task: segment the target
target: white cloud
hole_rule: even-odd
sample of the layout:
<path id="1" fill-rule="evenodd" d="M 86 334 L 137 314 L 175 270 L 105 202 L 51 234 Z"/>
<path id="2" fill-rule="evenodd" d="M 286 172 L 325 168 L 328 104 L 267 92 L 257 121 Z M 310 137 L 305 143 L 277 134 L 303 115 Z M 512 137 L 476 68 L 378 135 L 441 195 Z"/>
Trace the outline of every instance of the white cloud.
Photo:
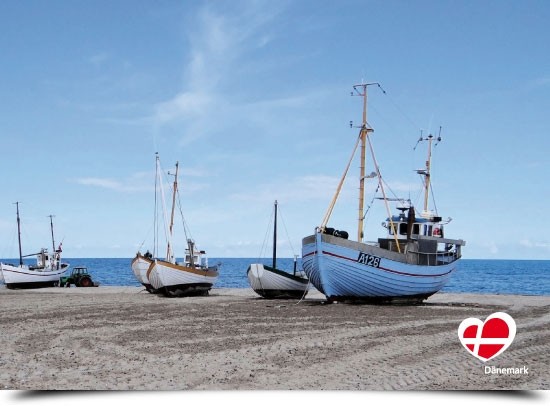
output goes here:
<path id="1" fill-rule="evenodd" d="M 112 179 L 100 178 L 96 178 L 91 177 L 87 178 L 80 178 L 76 180 L 76 182 L 83 185 L 94 186 L 109 189 L 116 190 L 120 190 L 123 186 L 118 182 Z"/>
<path id="2" fill-rule="evenodd" d="M 110 178 L 88 177 L 78 178 L 74 180 L 77 184 L 111 190 L 119 192 L 140 192 L 153 190 L 152 180 L 145 183 L 142 178 L 143 174 L 142 172 L 129 179 L 122 181 Z"/>
<path id="3" fill-rule="evenodd" d="M 255 189 L 251 191 L 247 191 L 231 194 L 228 198 L 239 201 L 251 201 L 263 203 L 273 202 L 276 199 L 287 202 L 296 201 L 318 200 L 319 199 L 329 202 L 333 195 L 339 182 L 339 178 L 331 176 L 321 175 L 311 175 L 307 176 L 301 176 L 291 179 L 280 178 L 260 185 L 256 185 Z"/>
<path id="4" fill-rule="evenodd" d="M 497 245 L 495 241 L 487 241 L 480 244 L 483 248 L 484 251 L 488 251 L 491 255 L 496 255 L 499 251 L 498 245 Z"/>
<path id="5" fill-rule="evenodd" d="M 183 72 L 185 86 L 173 97 L 157 104 L 154 108 L 153 122 L 159 127 L 174 122 L 185 121 L 186 127 L 181 144 L 185 145 L 203 136 L 211 128 L 224 122 L 223 117 L 224 113 L 231 116 L 233 121 L 238 121 L 240 115 L 250 118 L 250 113 L 247 105 L 238 106 L 223 93 L 224 87 L 234 85 L 234 75 L 243 69 L 243 55 L 251 50 L 266 46 L 270 41 L 271 37 L 262 31 L 278 12 L 276 4 L 260 2 L 245 2 L 245 8 L 234 7 L 232 12 L 218 12 L 212 7 L 205 7 L 200 10 L 195 20 L 186 25 L 191 46 L 188 60 Z M 234 110 L 241 110 L 240 114 Z"/>
<path id="6" fill-rule="evenodd" d="M 546 77 L 541 77 L 536 79 L 531 82 L 531 87 L 535 88 L 544 87 L 550 86 L 550 77 L 548 76 L 544 76 Z"/>
<path id="7" fill-rule="evenodd" d="M 173 99 L 160 103 L 156 107 L 155 117 L 158 124 L 162 124 L 179 119 L 186 118 L 193 118 L 200 117 L 204 111 L 208 108 L 212 101 L 211 97 L 206 94 L 198 92 L 189 92 L 176 95 Z"/>
<path id="8" fill-rule="evenodd" d="M 98 53 L 93 55 L 89 58 L 89 62 L 96 67 L 99 67 L 110 58 L 109 54 L 106 52 L 100 52 Z"/>
<path id="9" fill-rule="evenodd" d="M 523 239 L 519 241 L 519 244 L 524 247 L 531 248 L 537 248 L 543 249 L 550 250 L 550 242 L 535 242 L 527 239 Z"/>
<path id="10" fill-rule="evenodd" d="M 78 178 L 74 180 L 77 184 L 111 190 L 119 192 L 149 192 L 153 193 L 154 189 L 154 174 L 150 172 L 138 172 L 125 179 L 119 180 L 111 178 L 89 177 Z M 209 184 L 204 182 L 195 182 L 185 179 L 185 189 L 179 188 L 181 194 L 187 194 L 206 189 L 209 187 Z M 207 176 L 207 172 L 203 170 L 195 168 L 183 168 L 178 177 L 180 184 L 183 177 L 188 178 L 195 178 Z M 164 188 L 165 191 L 171 190 L 173 179 L 165 179 Z M 174 169 L 169 169 L 170 173 L 174 173 Z"/>

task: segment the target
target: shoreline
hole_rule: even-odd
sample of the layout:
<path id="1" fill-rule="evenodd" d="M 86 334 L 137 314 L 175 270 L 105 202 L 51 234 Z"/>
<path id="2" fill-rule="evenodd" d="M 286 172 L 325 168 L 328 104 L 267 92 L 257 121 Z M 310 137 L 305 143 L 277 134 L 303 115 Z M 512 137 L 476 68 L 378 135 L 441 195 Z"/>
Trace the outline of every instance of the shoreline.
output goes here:
<path id="1" fill-rule="evenodd" d="M 0 384 L 4 390 L 325 390 L 393 391 L 406 390 L 550 390 L 550 296 L 441 293 L 434 294 L 420 305 L 357 305 L 344 303 L 326 304 L 324 296 L 314 289 L 302 300 L 263 300 L 249 288 L 213 288 L 209 296 L 201 297 L 169 298 L 149 294 L 140 287 L 101 286 L 92 288 L 49 288 L 26 290 L 10 290 L 0 287 L 0 337 L 4 345 L 0 347 Z M 457 330 L 462 320 L 473 317 L 483 321 L 493 312 L 505 312 L 514 318 L 517 328 L 516 336 L 509 348 L 497 357 L 484 363 L 467 352 L 458 339 Z M 494 367 L 491 371 L 522 370 L 522 374 L 485 373 L 485 366 Z"/>
<path id="2" fill-rule="evenodd" d="M 78 291 L 79 294 L 102 293 L 138 293 L 145 292 L 144 286 L 124 285 L 100 285 L 96 287 L 85 288 L 81 288 L 73 286 L 69 288 L 63 287 L 49 287 L 26 289 L 7 289 L 3 283 L 0 283 L 0 294 L 5 293 L 29 292 L 40 293 L 66 293 Z M 450 297 L 456 296 L 457 298 L 471 297 L 475 298 L 480 297 L 535 297 L 550 298 L 550 294 L 511 293 L 492 293 L 470 292 L 447 292 L 439 291 L 426 300 L 427 303 L 435 297 L 445 296 Z M 254 298 L 258 298 L 258 295 L 249 287 L 214 287 L 210 291 L 210 296 L 217 294 L 243 296 Z M 308 294 L 306 298 L 325 299 L 325 296 L 318 291 L 315 287 L 311 285 Z"/>

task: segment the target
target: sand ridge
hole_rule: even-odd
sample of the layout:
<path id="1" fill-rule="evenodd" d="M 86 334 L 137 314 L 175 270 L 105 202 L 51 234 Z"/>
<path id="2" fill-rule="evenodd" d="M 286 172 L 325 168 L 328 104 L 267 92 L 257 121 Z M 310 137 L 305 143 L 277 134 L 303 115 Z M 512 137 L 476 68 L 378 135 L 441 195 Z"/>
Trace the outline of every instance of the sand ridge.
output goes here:
<path id="1" fill-rule="evenodd" d="M 100 287 L 96 288 L 52 288 L 29 290 L 8 290 L 0 287 L 0 332 L 0 383 L 2 389 L 149 390 L 255 390 L 259 389 L 300 390 L 484 390 L 503 389 L 528 390 L 550 390 L 550 296 L 532 296 L 457 294 L 438 293 L 419 306 L 383 306 L 340 303 L 326 304 L 323 295 L 315 291 L 301 301 L 260 299 L 251 289 L 213 289 L 208 297 L 170 298 L 150 294 L 138 287 Z M 484 363 L 469 354 L 458 341 L 457 327 L 468 316 L 483 319 L 497 311 L 507 312 L 516 320 L 517 329 L 516 338 L 510 347 L 496 358 Z M 485 374 L 484 365 L 500 367 L 528 367 L 529 373 L 520 375 Z"/>

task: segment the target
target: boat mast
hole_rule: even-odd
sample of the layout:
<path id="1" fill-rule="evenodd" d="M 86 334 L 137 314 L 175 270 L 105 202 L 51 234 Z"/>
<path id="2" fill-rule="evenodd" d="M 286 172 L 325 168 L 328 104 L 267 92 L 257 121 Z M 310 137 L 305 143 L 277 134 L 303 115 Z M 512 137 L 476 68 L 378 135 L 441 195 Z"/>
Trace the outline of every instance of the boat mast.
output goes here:
<path id="1" fill-rule="evenodd" d="M 168 241 L 167 248 L 167 256 L 168 258 L 172 258 L 171 247 L 171 241 L 173 230 L 174 219 L 175 205 L 177 189 L 177 180 L 178 174 L 179 162 L 176 162 L 176 171 L 174 177 L 173 190 L 172 205 L 170 222 L 169 229 L 170 240 Z"/>
<path id="2" fill-rule="evenodd" d="M 159 229 L 158 222 L 158 197 L 160 185 L 159 166 L 159 159 L 158 152 L 156 152 L 155 171 L 155 186 L 154 209 L 154 218 L 153 216 L 154 224 L 154 228 L 153 235 L 154 233 L 153 252 L 152 256 L 156 258 L 157 252 L 159 252 L 158 247 L 158 227 Z"/>
<path id="3" fill-rule="evenodd" d="M 431 134 L 426 138 L 422 138 L 422 135 L 416 144 L 422 141 L 428 141 L 428 148 L 427 159 L 425 163 L 426 167 L 423 169 L 417 170 L 417 173 L 424 176 L 424 196 L 423 215 L 426 216 L 428 215 L 428 209 L 429 193 L 431 182 L 431 169 L 432 147 L 432 143 L 435 137 Z M 441 140 L 441 127 L 440 127 L 438 136 L 435 140 L 437 141 L 436 146 Z"/>
<path id="4" fill-rule="evenodd" d="M 430 134 L 427 139 L 428 139 L 428 157 L 426 161 L 425 183 L 424 200 L 424 205 L 423 209 L 426 214 L 428 210 L 429 186 L 430 188 L 430 178 L 431 156 L 431 149 L 432 145 L 433 135 Z"/>
<path id="5" fill-rule="evenodd" d="M 17 216 L 18 236 L 19 256 L 19 263 L 21 267 L 23 265 L 23 261 L 21 241 L 20 219 L 19 214 L 19 202 L 15 202 L 16 206 Z"/>
<path id="6" fill-rule="evenodd" d="M 54 215 L 50 215 L 47 217 L 50 217 L 51 230 L 52 244 L 52 256 L 55 252 L 55 247 L 54 234 L 53 223 L 53 219 Z"/>
<path id="7" fill-rule="evenodd" d="M 276 257 L 277 253 L 276 249 L 277 239 L 277 207 L 278 203 L 276 199 L 274 205 L 274 224 L 273 245 L 273 250 L 272 265 L 273 269 L 276 269 Z"/>
<path id="8" fill-rule="evenodd" d="M 358 236 L 357 241 L 362 243 L 363 235 L 363 227 L 364 217 L 363 213 L 364 201 L 365 162 L 365 157 L 366 143 L 368 142 L 371 155 L 378 179 L 378 183 L 383 196 L 383 198 L 394 235 L 398 252 L 401 253 L 401 251 L 395 230 L 395 226 L 392 221 L 387 199 L 383 185 L 380 171 L 368 133 L 375 131 L 368 126 L 367 117 L 367 87 L 371 85 L 377 85 L 382 91 L 385 94 L 384 90 L 378 82 L 374 82 L 372 83 L 362 84 L 353 86 L 355 94 L 352 91 L 352 95 L 363 97 L 363 120 L 360 133 L 361 147 L 360 179 L 359 196 L 358 230 Z"/>
<path id="9" fill-rule="evenodd" d="M 360 133 L 360 146 L 361 156 L 360 160 L 359 195 L 357 241 L 362 243 L 363 235 L 363 227 L 364 217 L 363 213 L 364 209 L 364 188 L 365 182 L 366 148 L 366 140 L 368 136 L 368 133 L 373 131 L 373 129 L 368 127 L 367 120 L 367 87 L 370 85 L 376 85 L 381 86 L 377 83 L 368 83 L 353 86 L 355 93 L 352 92 L 352 95 L 363 97 L 363 104 L 362 123 Z"/>

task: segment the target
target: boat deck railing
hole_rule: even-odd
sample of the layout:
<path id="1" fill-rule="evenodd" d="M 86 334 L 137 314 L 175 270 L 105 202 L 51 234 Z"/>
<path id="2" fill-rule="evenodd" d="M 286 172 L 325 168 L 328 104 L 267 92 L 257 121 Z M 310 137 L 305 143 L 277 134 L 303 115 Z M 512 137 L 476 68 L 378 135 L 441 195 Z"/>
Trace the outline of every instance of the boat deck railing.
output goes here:
<path id="1" fill-rule="evenodd" d="M 440 251 L 432 252 L 425 252 L 411 249 L 407 250 L 407 262 L 414 264 L 432 266 L 436 266 L 451 263 L 461 258 L 460 246 L 457 246 L 455 250 Z"/>
<path id="2" fill-rule="evenodd" d="M 420 236 L 415 235 L 411 241 L 406 246 L 405 252 L 407 257 L 407 262 L 411 264 L 415 264 L 427 266 L 437 266 L 451 263 L 461 258 L 461 247 L 466 244 L 463 240 L 459 240 L 437 237 Z"/>

